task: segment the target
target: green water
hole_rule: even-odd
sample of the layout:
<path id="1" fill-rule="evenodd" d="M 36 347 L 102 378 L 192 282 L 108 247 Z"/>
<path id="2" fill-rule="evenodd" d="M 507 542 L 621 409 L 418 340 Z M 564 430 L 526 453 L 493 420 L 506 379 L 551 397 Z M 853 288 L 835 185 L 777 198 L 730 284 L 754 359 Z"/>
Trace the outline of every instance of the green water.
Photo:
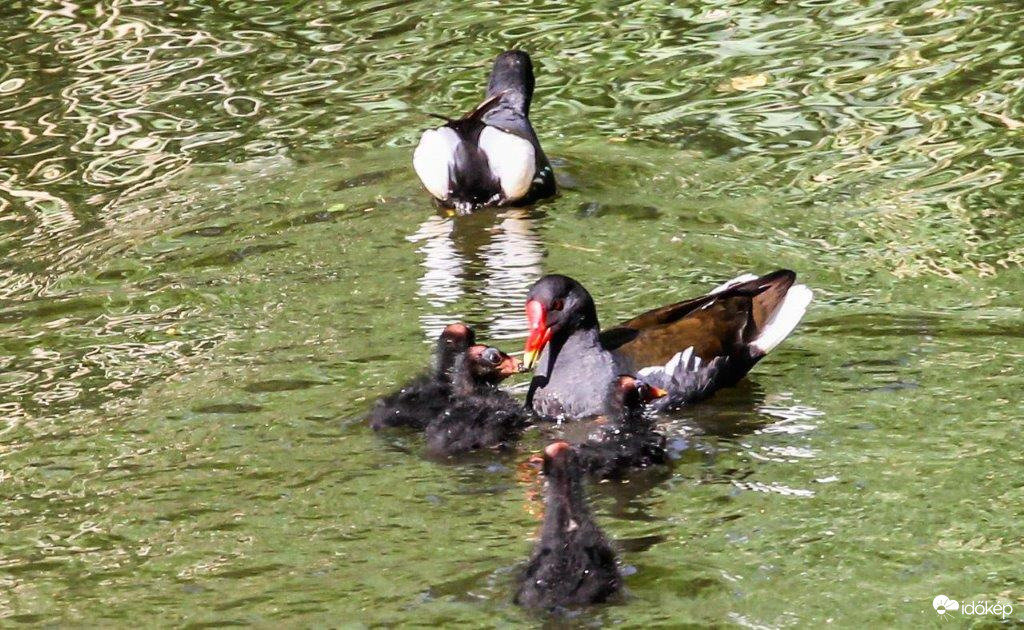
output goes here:
<path id="1" fill-rule="evenodd" d="M 7 0 L 0 13 L 0 626 L 187 626 L 532 625 L 544 621 L 510 605 L 511 584 L 538 524 L 537 483 L 519 465 L 544 442 L 535 432 L 512 455 L 445 465 L 426 460 L 414 436 L 374 436 L 361 419 L 372 400 L 421 368 L 439 326 L 462 319 L 507 351 L 522 348 L 524 289 L 543 272 L 569 272 L 589 286 L 607 323 L 708 288 L 739 273 L 791 267 L 817 296 L 802 326 L 739 387 L 663 421 L 679 458 L 669 478 L 591 488 L 598 519 L 620 547 L 629 594 L 623 603 L 584 612 L 568 622 L 580 626 L 927 627 L 950 623 L 932 610 L 932 597 L 1013 602 L 1013 619 L 1024 624 L 1022 389 L 1024 258 L 1024 9 L 1018 1 L 740 0 L 603 2 L 121 1 Z M 538 75 L 533 121 L 561 179 L 561 196 L 534 209 L 490 211 L 454 222 L 437 215 L 411 172 L 411 150 L 431 111 L 463 112 L 478 101 L 492 56 L 511 45 L 532 51 Z M 997 618 L 955 614 L 954 625 L 996 624 Z"/>

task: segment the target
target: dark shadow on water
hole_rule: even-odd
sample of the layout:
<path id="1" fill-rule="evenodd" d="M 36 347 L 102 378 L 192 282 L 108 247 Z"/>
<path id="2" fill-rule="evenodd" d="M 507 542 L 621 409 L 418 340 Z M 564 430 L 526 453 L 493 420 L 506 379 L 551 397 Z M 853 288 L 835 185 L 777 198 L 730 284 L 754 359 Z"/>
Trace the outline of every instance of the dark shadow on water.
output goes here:
<path id="1" fill-rule="evenodd" d="M 668 537 L 664 535 L 650 535 L 630 538 L 620 538 L 615 540 L 615 545 L 621 552 L 628 553 L 639 553 L 648 551 L 656 545 L 667 541 Z"/>
<path id="2" fill-rule="evenodd" d="M 293 247 L 293 243 L 280 243 L 277 244 L 250 245 L 227 251 L 202 257 L 192 262 L 189 266 L 195 268 L 231 266 L 240 263 L 246 259 L 253 256 Z"/>
<path id="3" fill-rule="evenodd" d="M 407 172 L 405 169 L 385 169 L 383 170 L 373 171 L 341 180 L 333 185 L 333 190 L 338 191 L 354 188 L 362 187 L 380 183 L 392 177 L 406 176 Z"/>
<path id="4" fill-rule="evenodd" d="M 606 204 L 595 201 L 580 204 L 577 212 L 580 217 L 593 217 L 616 216 L 629 220 L 657 220 L 663 215 L 656 207 L 637 204 Z"/>
<path id="5" fill-rule="evenodd" d="M 239 225 L 236 223 L 231 223 L 221 226 L 216 225 L 206 226 L 189 230 L 180 233 L 177 237 L 199 237 L 206 238 L 222 236 L 234 230 Z"/>
<path id="6" fill-rule="evenodd" d="M 242 389 L 251 393 L 268 393 L 299 390 L 310 388 L 326 384 L 321 382 L 301 379 L 271 379 L 269 380 L 254 382 L 244 386 Z"/>
<path id="7" fill-rule="evenodd" d="M 678 422 L 696 429 L 699 435 L 703 435 L 732 438 L 752 433 L 774 422 L 775 419 L 757 411 L 765 402 L 765 393 L 763 387 L 748 379 L 744 379 L 735 386 L 721 390 L 709 399 L 663 414 L 673 423 Z"/>
<path id="8" fill-rule="evenodd" d="M 589 482 L 588 487 L 592 499 L 609 498 L 611 502 L 604 511 L 610 516 L 617 519 L 639 522 L 656 522 L 662 519 L 651 514 L 647 503 L 644 499 L 657 487 L 672 478 L 672 469 L 668 466 L 657 466 L 644 470 L 636 471 L 622 481 Z"/>
<path id="9" fill-rule="evenodd" d="M 324 210 L 319 210 L 284 219 L 270 224 L 270 229 L 276 230 L 319 223 L 324 223 L 352 217 L 357 215 L 361 210 L 343 206 Z"/>
<path id="10" fill-rule="evenodd" d="M 211 404 L 193 408 L 192 412 L 207 414 L 238 414 L 253 413 L 261 411 L 264 408 L 258 405 L 243 403 L 220 403 L 218 404 Z"/>
<path id="11" fill-rule="evenodd" d="M 483 570 L 459 576 L 454 579 L 430 586 L 423 596 L 426 601 L 451 598 L 455 601 L 470 602 L 479 601 L 482 597 L 472 594 L 481 584 L 485 584 L 494 571 L 488 570 Z"/>

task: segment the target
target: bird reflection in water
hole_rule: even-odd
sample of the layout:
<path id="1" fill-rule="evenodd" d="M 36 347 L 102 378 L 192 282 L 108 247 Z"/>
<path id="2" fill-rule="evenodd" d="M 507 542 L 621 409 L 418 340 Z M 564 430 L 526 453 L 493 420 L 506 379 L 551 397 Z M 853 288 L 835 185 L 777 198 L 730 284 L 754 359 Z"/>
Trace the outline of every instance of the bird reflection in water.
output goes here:
<path id="1" fill-rule="evenodd" d="M 462 217 L 430 216 L 408 240 L 420 244 L 418 251 L 423 257 L 424 274 L 419 279 L 420 294 L 430 306 L 430 311 L 421 315 L 421 325 L 427 339 L 435 339 L 446 324 L 468 318 L 487 338 L 504 339 L 525 336 L 527 324 L 521 314 L 521 302 L 529 287 L 540 277 L 545 250 L 537 232 L 538 217 L 537 212 L 521 208 L 508 208 L 497 211 L 485 211 Z M 464 297 L 469 298 L 471 312 L 457 312 L 452 307 Z"/>

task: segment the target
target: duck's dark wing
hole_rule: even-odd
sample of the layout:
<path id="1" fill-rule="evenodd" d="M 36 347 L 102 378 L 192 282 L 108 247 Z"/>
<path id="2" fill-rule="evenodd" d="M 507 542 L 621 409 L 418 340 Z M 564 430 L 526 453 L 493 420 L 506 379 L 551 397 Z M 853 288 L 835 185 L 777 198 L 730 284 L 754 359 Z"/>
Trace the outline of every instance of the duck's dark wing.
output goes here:
<path id="1" fill-rule="evenodd" d="M 795 273 L 788 270 L 780 270 L 758 278 L 732 283 L 707 295 L 649 311 L 601 333 L 602 345 L 630 363 L 634 369 L 667 363 L 675 354 L 692 347 L 694 355 L 707 362 L 721 356 L 731 356 L 742 350 L 755 339 L 779 308 L 795 280 Z"/>
<path id="2" fill-rule="evenodd" d="M 490 112 L 500 105 L 503 94 L 499 93 L 488 97 L 473 109 L 458 120 L 450 121 L 451 126 L 460 123 L 474 123 L 482 126 L 484 117 Z"/>

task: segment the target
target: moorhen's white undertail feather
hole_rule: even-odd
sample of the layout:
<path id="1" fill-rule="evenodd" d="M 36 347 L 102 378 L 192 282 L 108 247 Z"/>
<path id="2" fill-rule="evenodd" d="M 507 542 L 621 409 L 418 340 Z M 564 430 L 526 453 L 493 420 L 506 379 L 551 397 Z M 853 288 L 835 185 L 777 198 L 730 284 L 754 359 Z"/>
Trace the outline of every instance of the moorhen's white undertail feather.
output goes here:
<path id="1" fill-rule="evenodd" d="M 517 200 L 523 198 L 529 190 L 535 173 L 536 152 L 528 140 L 487 125 L 481 132 L 478 141 L 479 148 L 486 156 L 491 170 L 498 181 L 505 200 Z"/>
<path id="2" fill-rule="evenodd" d="M 433 197 L 446 200 L 449 196 L 451 183 L 450 174 L 453 164 L 455 152 L 460 142 L 458 134 L 450 127 L 444 126 L 439 128 L 425 131 L 422 136 L 419 144 L 414 152 L 413 162 L 415 170 L 424 186 Z"/>

